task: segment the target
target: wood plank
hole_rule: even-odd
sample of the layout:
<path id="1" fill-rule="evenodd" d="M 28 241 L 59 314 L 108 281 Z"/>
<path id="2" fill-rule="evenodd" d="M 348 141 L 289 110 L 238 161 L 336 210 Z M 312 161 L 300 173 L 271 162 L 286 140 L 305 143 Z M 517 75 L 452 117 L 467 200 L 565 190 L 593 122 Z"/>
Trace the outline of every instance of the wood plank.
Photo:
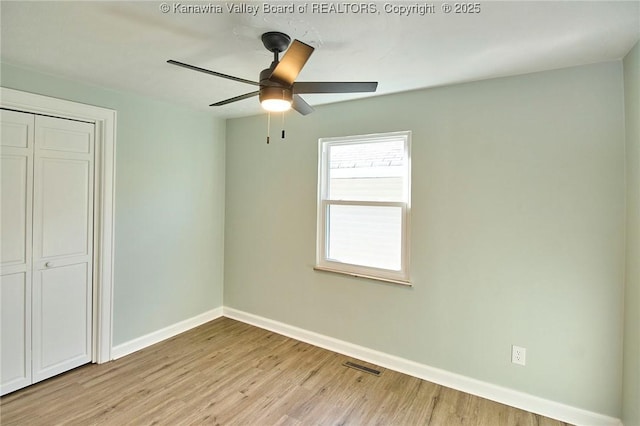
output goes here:
<path id="1" fill-rule="evenodd" d="M 87 365 L 0 398 L 0 412 L 3 425 L 95 424 L 100 425 L 144 424 L 181 425 L 215 424 L 222 425 L 288 425 L 297 426 L 310 424 L 373 425 L 531 425 L 560 426 L 564 423 L 474 396 L 357 360 L 227 318 L 220 318 L 187 332 L 113 362 L 99 365 Z M 343 366 L 347 360 L 382 371 L 377 376 Z"/>

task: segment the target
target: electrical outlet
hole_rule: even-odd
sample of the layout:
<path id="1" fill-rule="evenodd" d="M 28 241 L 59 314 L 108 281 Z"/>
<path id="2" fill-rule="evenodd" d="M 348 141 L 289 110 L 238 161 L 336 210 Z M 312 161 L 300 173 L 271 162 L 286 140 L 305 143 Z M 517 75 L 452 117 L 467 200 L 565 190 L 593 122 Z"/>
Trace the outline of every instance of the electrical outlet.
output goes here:
<path id="1" fill-rule="evenodd" d="M 515 364 L 518 364 L 524 366 L 526 365 L 526 348 L 517 346 L 513 345 L 515 346 L 512 346 L 512 351 L 511 362 Z"/>

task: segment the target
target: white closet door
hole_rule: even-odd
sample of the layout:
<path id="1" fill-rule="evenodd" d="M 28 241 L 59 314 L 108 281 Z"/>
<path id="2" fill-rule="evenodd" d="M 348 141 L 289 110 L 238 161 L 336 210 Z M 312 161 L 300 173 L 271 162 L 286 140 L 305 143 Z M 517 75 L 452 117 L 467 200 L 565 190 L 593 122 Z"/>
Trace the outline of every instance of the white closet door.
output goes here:
<path id="1" fill-rule="evenodd" d="M 0 375 L 0 394 L 4 394 L 31 384 L 31 268 L 32 260 L 31 245 L 32 195 L 34 116 L 29 114 L 0 110 L 0 204 L 2 208 L 0 234 L 0 351 L 1 368 Z"/>
<path id="2" fill-rule="evenodd" d="M 33 320 L 32 361 L 33 383 L 84 364 L 91 361 L 92 327 L 93 189 L 94 124 L 37 116 L 35 122 L 33 225 L 33 287 L 32 304 Z"/>

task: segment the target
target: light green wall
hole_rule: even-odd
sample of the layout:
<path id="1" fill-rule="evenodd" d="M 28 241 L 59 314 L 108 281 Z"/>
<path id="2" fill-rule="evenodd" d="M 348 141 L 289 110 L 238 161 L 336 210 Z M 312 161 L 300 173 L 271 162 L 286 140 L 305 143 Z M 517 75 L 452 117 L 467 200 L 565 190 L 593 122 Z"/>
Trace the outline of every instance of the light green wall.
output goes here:
<path id="1" fill-rule="evenodd" d="M 225 123 L 202 112 L 143 97 L 78 83 L 2 63 L 0 85 L 118 110 L 114 342 L 115 346 L 222 305 L 224 256 L 225 305 L 471 377 L 612 416 L 621 416 L 622 302 L 623 298 L 625 189 L 623 87 L 621 63 L 609 63 L 421 91 L 324 106 L 308 117 L 286 116 L 287 139 L 280 142 L 274 129 L 271 146 L 265 144 L 266 116 L 228 120 L 226 134 L 226 227 L 225 222 Z M 413 289 L 314 271 L 318 138 L 398 130 L 413 130 Z M 627 263 L 624 416 L 627 426 L 637 424 L 640 369 L 639 295 L 637 222 L 638 214 L 638 45 L 624 62 L 627 136 Z M 526 368 L 509 363 L 510 344 L 528 347 Z"/>
<path id="2" fill-rule="evenodd" d="M 319 107 L 315 113 L 304 118 L 292 113 L 286 117 L 287 140 L 281 142 L 276 124 L 271 144 L 266 146 L 266 115 L 227 121 L 225 290 L 224 303 L 228 306 L 449 371 L 618 418 L 621 412 L 625 193 L 624 188 L 624 126 L 622 64 L 615 62 L 405 93 Z M 412 129 L 412 289 L 313 270 L 316 232 L 317 138 Z M 527 347 L 527 367 L 510 364 L 511 344 Z"/>
<path id="3" fill-rule="evenodd" d="M 214 120 L 209 114 L 135 95 L 82 84 L 2 63 L 0 84 L 6 87 L 113 109 L 117 111 L 116 200 L 115 227 L 114 318 L 113 344 L 117 345 L 192 317 L 222 305 L 223 266 L 225 122 L 221 120 Z"/>
<path id="4" fill-rule="evenodd" d="M 624 363 L 623 404 L 623 421 L 626 426 L 640 426 L 640 42 L 631 51 L 624 60 L 626 137 L 627 221 L 627 235 L 625 305 Z"/>

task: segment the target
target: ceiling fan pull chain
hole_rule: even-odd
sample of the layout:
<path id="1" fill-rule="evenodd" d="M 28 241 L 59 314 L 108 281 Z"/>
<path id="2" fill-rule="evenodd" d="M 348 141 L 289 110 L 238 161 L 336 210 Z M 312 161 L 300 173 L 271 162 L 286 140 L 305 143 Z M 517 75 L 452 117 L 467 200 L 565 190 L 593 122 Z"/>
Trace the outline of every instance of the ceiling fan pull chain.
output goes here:
<path id="1" fill-rule="evenodd" d="M 285 113 L 283 110 L 282 115 L 282 127 L 281 138 L 284 139 L 285 139 L 285 132 L 284 125 L 285 117 Z"/>
<path id="2" fill-rule="evenodd" d="M 271 115 L 269 111 L 267 114 L 268 119 L 267 122 L 267 137 L 266 139 L 268 145 L 270 141 L 270 117 Z"/>

